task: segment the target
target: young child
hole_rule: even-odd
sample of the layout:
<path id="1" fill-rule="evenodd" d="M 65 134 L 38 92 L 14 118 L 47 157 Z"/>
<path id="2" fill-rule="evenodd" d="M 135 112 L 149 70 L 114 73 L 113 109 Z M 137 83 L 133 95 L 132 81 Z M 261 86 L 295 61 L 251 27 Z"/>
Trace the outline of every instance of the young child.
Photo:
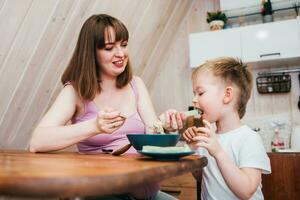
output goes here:
<path id="1" fill-rule="evenodd" d="M 194 107 L 201 110 L 204 127 L 189 127 L 183 134 L 184 139 L 189 143 L 192 148 L 198 148 L 197 153 L 206 156 L 208 160 L 208 165 L 203 169 L 201 199 L 220 199 L 229 200 L 238 199 L 263 199 L 263 195 L 261 189 L 261 173 L 271 173 L 270 162 L 263 145 L 260 136 L 246 125 L 242 125 L 240 119 L 244 116 L 246 109 L 246 105 L 251 94 L 252 82 L 252 76 L 246 65 L 237 59 L 227 57 L 225 58 L 218 58 L 207 62 L 195 69 L 192 75 L 194 99 L 193 100 Z M 200 178 L 198 173 L 194 173 L 195 179 Z M 211 123 L 216 123 L 214 127 Z"/>

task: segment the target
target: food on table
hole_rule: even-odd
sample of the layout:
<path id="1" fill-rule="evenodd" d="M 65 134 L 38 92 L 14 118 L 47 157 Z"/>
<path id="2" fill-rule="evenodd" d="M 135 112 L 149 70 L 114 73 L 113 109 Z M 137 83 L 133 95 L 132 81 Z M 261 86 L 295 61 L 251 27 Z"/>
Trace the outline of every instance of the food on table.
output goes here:
<path id="1" fill-rule="evenodd" d="M 152 131 L 157 133 L 164 134 L 163 123 L 161 121 L 157 121 L 153 124 L 152 129 Z"/>
<path id="2" fill-rule="evenodd" d="M 166 147 L 150 146 L 143 146 L 142 152 L 143 150 L 143 152 L 160 153 L 174 153 L 189 152 L 191 151 L 189 147 L 186 145 L 184 146 L 172 146 Z"/>

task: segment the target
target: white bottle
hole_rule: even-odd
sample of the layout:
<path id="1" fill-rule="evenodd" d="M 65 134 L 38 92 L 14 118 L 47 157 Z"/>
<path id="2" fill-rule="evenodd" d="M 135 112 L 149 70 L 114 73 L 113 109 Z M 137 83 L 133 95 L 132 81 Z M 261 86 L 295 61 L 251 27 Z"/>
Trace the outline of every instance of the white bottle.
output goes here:
<path id="1" fill-rule="evenodd" d="M 294 127 L 293 125 L 293 129 L 291 135 L 291 149 L 295 150 L 300 152 L 300 127 L 299 125 L 295 125 Z"/>
<path id="2" fill-rule="evenodd" d="M 284 146 L 284 142 L 282 138 L 279 133 L 279 129 L 275 128 L 274 133 L 274 134 L 273 138 L 271 142 L 271 146 L 272 152 L 278 152 L 283 149 L 284 149 L 285 145 Z"/>

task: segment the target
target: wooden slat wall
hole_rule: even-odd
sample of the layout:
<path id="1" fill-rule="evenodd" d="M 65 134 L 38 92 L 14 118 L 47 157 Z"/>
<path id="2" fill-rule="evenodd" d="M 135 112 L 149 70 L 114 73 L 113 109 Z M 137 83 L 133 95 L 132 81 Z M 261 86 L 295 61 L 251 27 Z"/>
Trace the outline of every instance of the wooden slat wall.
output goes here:
<path id="1" fill-rule="evenodd" d="M 209 27 L 206 22 L 206 12 L 219 9 L 219 0 L 198 0 L 193 2 L 193 6 L 188 10 L 188 14 L 181 24 L 177 25 L 173 31 L 168 34 L 174 39 L 166 43 L 162 42 L 159 43 L 159 48 L 154 52 L 155 56 L 159 58 L 154 62 L 151 61 L 144 72 L 146 82 L 150 90 L 151 95 L 158 113 L 162 112 L 166 109 L 173 108 L 180 110 L 187 110 L 188 106 L 192 104 L 191 70 L 189 66 L 188 34 L 194 32 L 207 31 Z M 159 66 L 155 71 L 151 69 L 155 69 L 154 63 Z M 166 38 L 162 41 L 168 41 Z M 162 52 L 161 49 L 165 49 Z"/>
<path id="2" fill-rule="evenodd" d="M 0 3 L 0 10 L 1 10 L 5 2 L 5 0 L 1 0 Z"/>
<path id="3" fill-rule="evenodd" d="M 170 107 L 185 109 L 191 100 L 191 93 L 189 77 L 191 71 L 188 67 L 188 50 L 187 41 L 189 32 L 187 24 L 189 16 L 193 9 L 200 1 L 192 0 L 103 0 L 55 0 L 51 1 L 37 0 L 0 0 L 0 36 L 1 40 L 0 51 L 0 148 L 26 149 L 33 129 L 54 100 L 61 88 L 60 77 L 72 53 L 82 24 L 91 15 L 97 13 L 105 13 L 110 14 L 122 20 L 127 26 L 130 32 L 130 54 L 134 67 L 135 73 L 143 78 L 147 85 L 158 113 Z M 174 86 L 171 82 L 175 82 L 174 91 L 164 91 L 164 87 Z M 205 1 L 206 4 L 211 5 L 210 1 Z"/>

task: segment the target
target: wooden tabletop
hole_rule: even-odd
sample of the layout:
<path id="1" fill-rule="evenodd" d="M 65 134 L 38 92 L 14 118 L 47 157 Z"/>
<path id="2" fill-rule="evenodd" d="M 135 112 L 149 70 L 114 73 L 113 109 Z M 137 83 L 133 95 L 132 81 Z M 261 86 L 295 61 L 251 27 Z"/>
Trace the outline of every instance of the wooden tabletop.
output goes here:
<path id="1" fill-rule="evenodd" d="M 63 197 L 86 196 L 117 194 L 124 193 L 141 184 L 150 182 L 159 181 L 193 171 L 195 169 L 204 167 L 207 163 L 206 157 L 190 156 L 182 158 L 178 161 L 167 162 L 163 161 L 155 161 L 149 158 L 138 155 L 129 154 L 121 156 L 113 156 L 109 154 L 104 154 L 84 155 L 77 153 L 31 153 L 23 151 L 8 151 L 0 150 L 0 195 L 42 197 Z"/>

